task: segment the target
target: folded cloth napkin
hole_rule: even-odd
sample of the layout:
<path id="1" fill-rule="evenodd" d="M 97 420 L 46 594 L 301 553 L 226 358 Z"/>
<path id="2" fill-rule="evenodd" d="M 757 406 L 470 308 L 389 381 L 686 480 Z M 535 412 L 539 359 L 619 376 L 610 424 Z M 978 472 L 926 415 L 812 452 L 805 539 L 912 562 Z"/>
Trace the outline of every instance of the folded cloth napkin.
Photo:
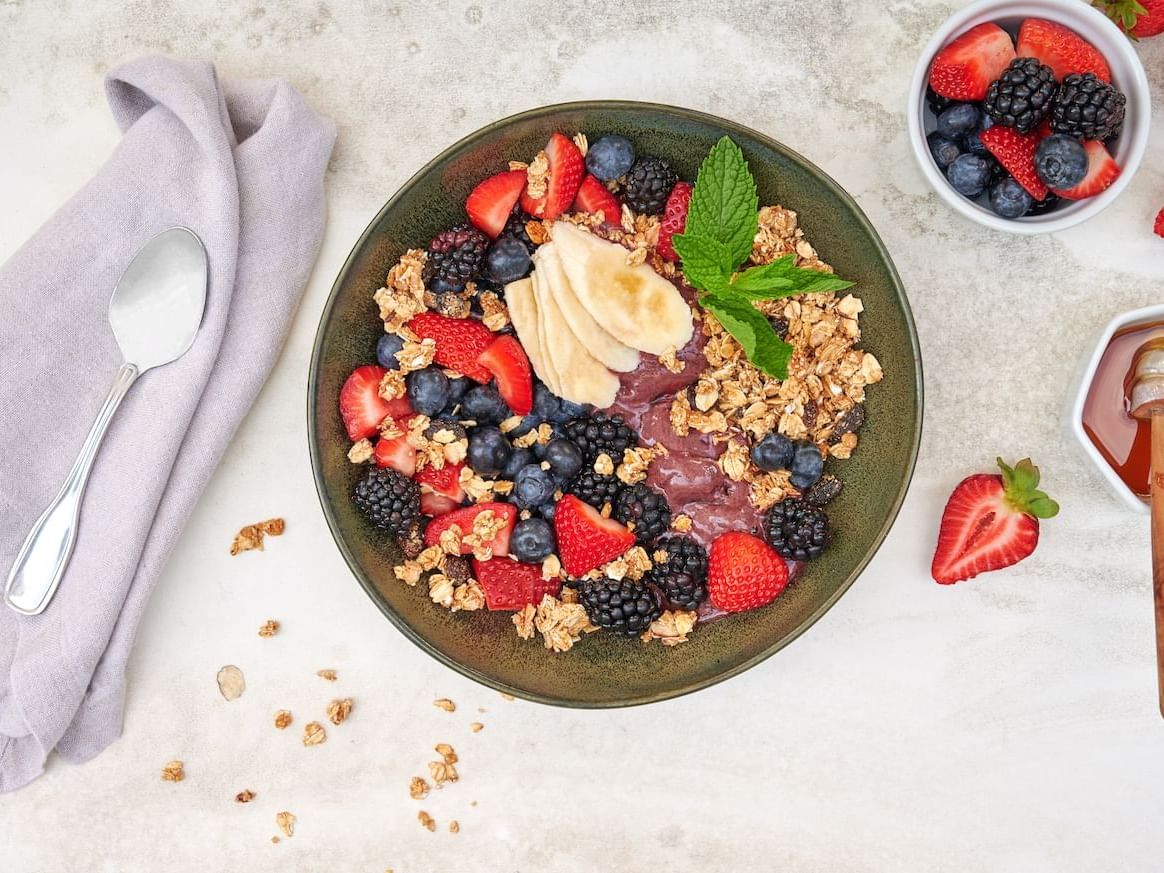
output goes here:
<path id="1" fill-rule="evenodd" d="M 112 71 L 105 92 L 124 137 L 103 169 L 0 269 L 0 346 L 5 364 L 0 392 L 0 580 L 5 576 L 36 517 L 58 491 L 122 359 L 106 318 L 107 303 L 118 278 L 142 244 L 168 226 L 185 225 L 201 236 L 209 256 L 209 285 L 204 320 L 192 349 L 176 362 L 144 374 L 122 405 L 101 447 L 85 497 L 74 555 L 54 599 L 42 616 L 21 616 L 0 604 L 0 791 L 16 789 L 40 775 L 51 749 L 72 763 L 91 759 L 121 734 L 126 660 L 151 590 L 190 511 L 278 356 L 321 243 L 325 219 L 324 175 L 335 137 L 334 125 L 320 117 L 285 80 L 220 80 L 210 63 L 146 56 Z"/>

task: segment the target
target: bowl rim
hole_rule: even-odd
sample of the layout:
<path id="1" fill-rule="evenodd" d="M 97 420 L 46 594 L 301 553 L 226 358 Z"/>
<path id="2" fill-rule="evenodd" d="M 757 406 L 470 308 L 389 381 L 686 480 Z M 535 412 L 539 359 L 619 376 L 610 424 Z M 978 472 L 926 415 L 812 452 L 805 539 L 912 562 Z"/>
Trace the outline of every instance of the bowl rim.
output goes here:
<path id="1" fill-rule="evenodd" d="M 989 228 L 1019 235 L 1034 235 L 1061 231 L 1093 218 L 1117 200 L 1139 169 L 1148 144 L 1151 125 L 1151 97 L 1146 72 L 1133 44 L 1119 28 L 1101 11 L 1077 0 L 977 0 L 949 16 L 936 29 L 920 55 L 912 76 L 907 97 L 907 121 L 910 145 L 923 175 L 942 200 L 959 214 Z M 1052 16 L 1052 10 L 1060 10 L 1070 17 L 1090 21 L 1095 28 L 1107 30 L 1109 37 L 1118 37 L 1114 43 L 1131 72 L 1130 82 L 1125 83 L 1130 99 L 1134 96 L 1138 105 L 1135 125 L 1125 125 L 1125 135 L 1132 134 L 1128 155 L 1119 178 L 1105 191 L 1095 197 L 1070 214 L 1056 217 L 1053 213 L 1026 221 L 1002 218 L 967 200 L 953 190 L 934 164 L 927 145 L 921 108 L 930 66 L 938 51 L 973 20 L 991 11 L 995 16 L 1006 16 L 1008 8 L 1041 7 L 1045 15 Z M 1074 22 L 1070 29 L 1081 30 Z"/>
<path id="2" fill-rule="evenodd" d="M 916 471 L 924 418 L 924 386 L 920 343 L 912 310 L 899 274 L 885 244 L 857 202 L 830 175 L 792 149 L 751 128 L 708 113 L 671 105 L 642 101 L 593 99 L 545 105 L 514 113 L 475 130 L 446 147 L 405 181 L 368 223 L 341 266 L 321 312 L 309 363 L 306 410 L 309 451 L 316 493 L 330 533 L 346 564 L 369 598 L 402 635 L 443 665 L 488 687 L 533 702 L 575 709 L 612 709 L 643 705 L 680 697 L 728 680 L 759 664 L 801 636 L 847 592 L 880 549 L 897 518 Z M 383 215 L 411 193 L 413 187 L 444 159 L 481 138 L 516 122 L 565 112 L 627 110 L 662 113 L 698 121 L 721 129 L 726 133 L 738 132 L 803 165 L 849 207 L 883 259 L 902 305 L 914 367 L 917 413 L 906 473 L 896 491 L 887 518 L 875 535 L 872 546 L 836 590 L 789 633 L 756 655 L 713 675 L 678 688 L 619 700 L 579 701 L 545 695 L 499 681 L 450 657 L 415 631 L 380 597 L 345 542 L 333 510 L 325 496 L 325 482 L 319 441 L 316 436 L 317 391 L 322 361 L 323 342 L 342 283 L 358 255 L 366 247 Z"/>

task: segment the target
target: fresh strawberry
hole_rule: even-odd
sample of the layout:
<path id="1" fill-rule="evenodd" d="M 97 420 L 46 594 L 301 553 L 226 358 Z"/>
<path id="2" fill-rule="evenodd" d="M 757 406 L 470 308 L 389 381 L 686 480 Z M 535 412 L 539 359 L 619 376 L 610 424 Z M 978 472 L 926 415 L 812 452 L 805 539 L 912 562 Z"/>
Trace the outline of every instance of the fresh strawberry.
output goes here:
<path id="1" fill-rule="evenodd" d="M 1146 38 L 1164 33 L 1164 0 L 1098 0 L 1093 5 L 1099 6 L 1127 33 L 1136 38 Z"/>
<path id="2" fill-rule="evenodd" d="M 672 237 L 684 231 L 693 188 L 691 184 L 679 181 L 672 190 L 666 202 L 656 249 L 661 256 L 669 261 L 676 262 L 680 260 L 672 245 Z"/>
<path id="3" fill-rule="evenodd" d="M 541 565 L 521 563 L 507 557 L 496 557 L 487 561 L 472 560 L 473 574 L 485 594 L 487 608 L 491 610 L 512 611 L 520 610 L 526 605 L 539 603 L 545 594 L 556 596 L 561 588 L 561 580 L 556 576 L 549 580 L 543 579 Z"/>
<path id="4" fill-rule="evenodd" d="M 996 80 L 1016 56 L 1010 35 L 995 23 L 984 23 L 973 28 L 950 43 L 937 54 L 930 69 L 930 86 L 937 94 L 957 101 L 979 101 L 985 98 L 990 84 Z"/>
<path id="5" fill-rule="evenodd" d="M 480 355 L 477 362 L 496 377 L 498 390 L 505 402 L 515 414 L 524 416 L 531 412 L 533 401 L 532 376 L 529 360 L 520 342 L 512 336 L 504 335 L 494 340 Z"/>
<path id="6" fill-rule="evenodd" d="M 415 317 L 406 325 L 422 339 L 432 338 L 436 345 L 434 360 L 440 365 L 456 371 L 478 382 L 485 383 L 491 379 L 491 373 L 477 362 L 478 357 L 495 340 L 495 335 L 480 321 L 470 318 L 454 319 L 432 312 L 424 312 Z"/>
<path id="7" fill-rule="evenodd" d="M 406 424 L 415 414 L 407 395 L 406 395 L 387 401 L 390 416 L 397 422 L 401 424 Z"/>
<path id="8" fill-rule="evenodd" d="M 1017 57 L 1033 57 L 1052 69 L 1057 80 L 1062 81 L 1068 74 L 1092 72 L 1104 82 L 1111 82 L 1111 71 L 1106 59 L 1098 50 L 1074 31 L 1058 23 L 1038 18 L 1028 18 L 1021 24 L 1016 46 Z"/>
<path id="9" fill-rule="evenodd" d="M 1121 169 L 1101 141 L 1084 141 L 1084 147 L 1089 157 L 1089 165 L 1087 174 L 1082 182 L 1068 190 L 1055 190 L 1056 194 L 1069 200 L 1083 200 L 1099 194 L 1111 186 L 1120 175 Z"/>
<path id="10" fill-rule="evenodd" d="M 516 521 L 517 511 L 515 505 L 495 502 L 487 502 L 451 511 L 432 520 L 425 529 L 424 538 L 426 546 L 438 545 L 441 535 L 453 525 L 458 525 L 463 536 L 469 536 L 473 531 L 474 521 L 479 514 L 486 511 L 492 511 L 495 517 L 503 520 L 506 524 L 496 534 L 490 543 L 494 557 L 507 555 L 510 536 Z M 462 542 L 460 554 L 469 554 L 473 552 L 472 546 Z"/>
<path id="11" fill-rule="evenodd" d="M 414 475 L 416 468 L 416 449 L 408 442 L 406 434 L 398 437 L 388 439 L 382 438 L 378 440 L 374 448 L 374 462 L 381 467 L 387 467 L 395 469 L 409 477 Z"/>
<path id="12" fill-rule="evenodd" d="M 599 179 L 591 175 L 586 175 L 579 188 L 573 204 L 573 210 L 578 212 L 595 213 L 602 213 L 606 224 L 617 225 L 621 222 L 621 208 L 617 200 Z"/>
<path id="13" fill-rule="evenodd" d="M 381 422 L 390 414 L 389 403 L 379 396 L 379 384 L 387 370 L 375 365 L 365 365 L 358 368 L 350 374 L 341 389 L 339 396 L 339 404 L 341 416 L 350 439 L 355 441 L 377 435 Z"/>
<path id="14" fill-rule="evenodd" d="M 603 517 L 600 512 L 573 495 L 566 495 L 557 504 L 554 516 L 554 524 L 560 560 L 566 572 L 573 576 L 580 576 L 620 556 L 635 544 L 635 534 L 613 518 Z"/>
<path id="15" fill-rule="evenodd" d="M 1164 237 L 1164 209 L 1161 209 L 1155 220 L 1154 229 L 1155 234 L 1161 237 Z"/>
<path id="16" fill-rule="evenodd" d="M 476 227 L 495 239 L 499 236 L 525 187 L 527 175 L 523 169 L 502 172 L 488 178 L 476 186 L 466 200 L 465 208 L 471 223 Z"/>
<path id="17" fill-rule="evenodd" d="M 426 467 L 414 477 L 421 487 L 420 505 L 423 514 L 433 517 L 443 515 L 459 508 L 466 494 L 460 483 L 460 474 L 464 464 L 445 464 L 442 468 Z"/>
<path id="18" fill-rule="evenodd" d="M 559 133 L 554 133 L 544 150 L 549 162 L 547 189 L 542 197 L 532 198 L 526 189 L 521 196 L 522 208 L 531 215 L 546 220 L 554 220 L 571 207 L 580 186 L 584 172 L 584 159 L 578 148 L 570 139 Z"/>
<path id="19" fill-rule="evenodd" d="M 1052 518 L 1059 510 L 1058 504 L 1037 488 L 1040 472 L 1027 458 L 1010 468 L 999 458 L 997 462 L 1003 475 L 977 474 L 964 479 L 954 490 L 944 510 L 932 567 L 932 576 L 939 584 L 949 584 L 1013 565 L 1030 555 L 1038 544 L 1039 518 Z"/>
<path id="20" fill-rule="evenodd" d="M 1034 199 L 1041 201 L 1045 199 L 1049 190 L 1036 171 L 1035 155 L 1038 144 L 1048 134 L 1045 126 L 1030 134 L 1021 134 L 1013 128 L 1000 125 L 996 125 L 980 133 L 980 141 L 1002 165 L 1023 187 Z"/>
<path id="21" fill-rule="evenodd" d="M 429 492 L 422 492 L 420 496 L 420 508 L 423 515 L 434 518 L 447 514 L 461 507 L 461 502 L 437 493 Z"/>
<path id="22" fill-rule="evenodd" d="M 727 612 L 740 612 L 766 605 L 778 597 L 788 584 L 788 571 L 786 563 L 773 549 L 760 539 L 747 533 L 735 531 L 722 534 L 713 541 L 710 552 L 708 570 L 708 594 L 713 604 Z"/>

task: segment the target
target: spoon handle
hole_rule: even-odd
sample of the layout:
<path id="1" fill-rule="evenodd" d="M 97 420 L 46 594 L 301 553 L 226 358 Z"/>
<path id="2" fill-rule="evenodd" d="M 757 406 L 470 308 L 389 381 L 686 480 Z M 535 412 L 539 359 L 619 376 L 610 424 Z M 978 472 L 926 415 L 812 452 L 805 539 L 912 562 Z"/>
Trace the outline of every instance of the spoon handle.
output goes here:
<path id="1" fill-rule="evenodd" d="M 83 493 L 96 455 L 110 422 L 124 397 L 139 375 L 138 367 L 124 362 L 118 370 L 112 386 L 60 491 L 37 520 L 21 548 L 7 579 L 4 599 L 13 610 L 28 615 L 39 615 L 47 607 L 66 569 L 75 541 Z"/>

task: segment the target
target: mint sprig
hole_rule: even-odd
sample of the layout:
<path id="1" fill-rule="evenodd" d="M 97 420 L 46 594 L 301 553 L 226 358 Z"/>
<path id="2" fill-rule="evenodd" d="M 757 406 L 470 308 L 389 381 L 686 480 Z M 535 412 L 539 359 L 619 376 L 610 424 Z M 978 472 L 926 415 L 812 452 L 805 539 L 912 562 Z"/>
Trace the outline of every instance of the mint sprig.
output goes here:
<path id="1" fill-rule="evenodd" d="M 840 291 L 853 284 L 828 273 L 795 266 L 795 255 L 788 255 L 773 262 L 736 272 L 750 257 L 757 228 L 758 200 L 755 182 L 741 149 L 726 136 L 716 143 L 701 166 L 693 190 L 684 232 L 673 237 L 672 243 L 681 260 L 684 276 L 693 287 L 705 292 L 698 302 L 717 317 L 726 330 L 739 342 L 749 360 L 761 370 L 778 379 L 785 379 L 793 348 L 776 334 L 767 318 L 754 307 L 752 301 L 782 298 L 799 294 Z"/>

